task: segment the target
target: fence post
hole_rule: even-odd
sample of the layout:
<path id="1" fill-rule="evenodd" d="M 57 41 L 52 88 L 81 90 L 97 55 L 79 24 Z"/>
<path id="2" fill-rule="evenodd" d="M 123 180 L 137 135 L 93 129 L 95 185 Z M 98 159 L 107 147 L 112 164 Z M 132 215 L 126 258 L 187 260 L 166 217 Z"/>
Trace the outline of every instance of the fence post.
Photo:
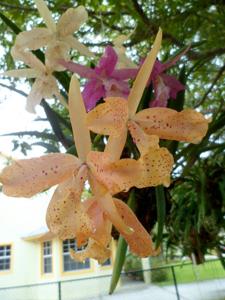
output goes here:
<path id="1" fill-rule="evenodd" d="M 177 297 L 177 300 L 180 300 L 180 297 L 177 284 L 175 273 L 174 268 L 174 266 L 171 266 L 173 278 L 175 288 Z"/>
<path id="2" fill-rule="evenodd" d="M 58 300 L 62 300 L 61 293 L 61 281 L 58 281 Z"/>

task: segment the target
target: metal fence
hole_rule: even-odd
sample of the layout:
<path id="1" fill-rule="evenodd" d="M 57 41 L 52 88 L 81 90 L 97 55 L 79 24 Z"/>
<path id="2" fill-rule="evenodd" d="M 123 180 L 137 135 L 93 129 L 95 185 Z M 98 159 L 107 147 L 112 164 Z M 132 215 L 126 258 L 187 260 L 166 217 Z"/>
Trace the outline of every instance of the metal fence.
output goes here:
<path id="1" fill-rule="evenodd" d="M 190 263 L 169 265 L 153 268 L 146 270 L 137 270 L 130 272 L 123 273 L 117 289 L 113 299 L 133 299 L 134 295 L 137 295 L 136 299 L 143 299 L 159 300 L 157 299 L 178 300 L 186 299 L 195 300 L 225 300 L 225 272 L 222 268 L 218 260 L 207 261 L 204 265 L 199 266 L 195 266 Z M 113 296 L 107 296 L 111 278 L 111 275 L 104 275 L 100 276 L 53 282 L 26 285 L 0 288 L 0 300 L 66 300 L 89 299 L 107 299 Z"/>

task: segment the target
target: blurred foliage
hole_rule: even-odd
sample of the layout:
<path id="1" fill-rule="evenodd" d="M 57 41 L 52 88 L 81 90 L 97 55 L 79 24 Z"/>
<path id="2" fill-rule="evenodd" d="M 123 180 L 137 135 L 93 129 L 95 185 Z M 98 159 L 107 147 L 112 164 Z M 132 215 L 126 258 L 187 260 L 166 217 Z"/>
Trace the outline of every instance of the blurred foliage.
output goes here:
<path id="1" fill-rule="evenodd" d="M 211 118 L 210 128 L 207 135 L 199 145 L 188 145 L 183 143 L 162 141 L 175 156 L 175 163 L 172 183 L 169 189 L 165 190 L 164 208 L 160 218 L 160 241 L 165 240 L 168 249 L 181 248 L 183 255 L 194 256 L 197 262 L 203 262 L 205 254 L 215 249 L 220 257 L 224 247 L 225 179 L 224 175 L 225 121 L 224 88 L 225 58 L 225 0 L 139 0 L 120 1 L 108 0 L 103 1 L 91 0 L 70 1 L 66 0 L 48 0 L 47 2 L 56 19 L 68 8 L 82 4 L 87 8 L 89 15 L 89 20 L 75 35 L 91 49 L 98 54 L 102 53 L 105 46 L 112 43 L 114 38 L 118 35 L 132 33 L 131 37 L 125 44 L 129 56 L 137 63 L 144 57 L 149 50 L 159 26 L 163 29 L 163 43 L 159 59 L 165 61 L 178 50 L 191 44 L 191 48 L 178 64 L 171 69 L 170 73 L 179 77 L 181 81 L 186 83 L 186 93 L 179 93 L 177 101 L 170 101 L 169 105 L 178 110 L 184 107 L 193 107 L 207 116 Z M 21 137 L 23 133 L 16 133 L 19 139 L 14 142 L 14 148 L 21 147 L 21 151 L 25 153 L 35 145 L 43 146 L 47 152 L 64 151 L 71 153 L 76 153 L 72 138 L 72 133 L 67 111 L 59 103 L 51 104 L 43 100 L 42 105 L 46 115 L 46 119 L 42 120 L 50 123 L 52 131 L 26 133 L 35 137 L 35 142 L 27 144 Z M 43 24 L 31 0 L 2 0 L 0 4 L 1 12 L 18 26 L 22 31 Z M 157 207 L 154 187 L 138 190 L 136 195 L 137 206 L 136 211 L 138 217 L 148 230 L 152 231 L 157 222 L 157 215 L 162 207 Z M 10 49 L 15 38 L 15 33 L 0 19 L 0 35 L 2 55 L 0 61 L 0 69 L 11 69 L 15 67 L 10 54 Z M 61 77 L 57 77 L 65 93 L 67 92 L 70 74 L 64 73 Z M 92 134 L 93 148 L 102 150 L 104 145 L 102 137 Z M 146 91 L 141 108 L 146 107 L 152 91 Z M 135 149 L 129 149 L 129 142 L 123 154 L 125 157 L 135 153 Z M 75 51 L 71 53 L 74 61 L 81 61 L 79 54 Z M 15 90 L 17 82 L 10 80 L 8 86 Z M 120 195 L 125 200 L 127 195 Z M 82 56 L 82 61 L 88 63 Z M 159 234 L 156 239 L 159 240 Z"/>
<path id="2" fill-rule="evenodd" d="M 134 255 L 131 253 L 129 253 L 126 257 L 124 265 L 124 270 L 128 277 L 133 279 L 134 280 L 139 280 L 143 281 L 143 272 L 139 270 L 142 270 L 142 265 L 140 257 L 138 257 Z"/>

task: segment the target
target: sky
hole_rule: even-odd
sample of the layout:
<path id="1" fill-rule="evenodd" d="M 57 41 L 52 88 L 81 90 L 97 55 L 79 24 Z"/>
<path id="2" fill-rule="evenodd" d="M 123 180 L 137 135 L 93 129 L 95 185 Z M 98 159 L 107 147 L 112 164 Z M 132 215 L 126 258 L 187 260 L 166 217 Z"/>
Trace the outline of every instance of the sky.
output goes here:
<path id="1" fill-rule="evenodd" d="M 18 150 L 13 152 L 12 137 L 2 137 L 1 135 L 12 132 L 31 130 L 36 130 L 40 131 L 44 129 L 48 122 L 38 122 L 34 121 L 37 116 L 41 116 L 44 117 L 44 113 L 40 105 L 37 110 L 37 115 L 29 113 L 25 110 L 26 98 L 18 94 L 0 86 L 0 153 L 4 155 L 19 159 L 24 158 L 24 155 Z M 16 228 L 20 236 L 26 235 L 44 225 L 45 225 L 45 216 L 47 207 L 54 189 L 46 193 L 42 193 L 30 199 L 8 197 L 0 192 L 0 226 L 5 228 L 8 233 L 15 231 Z M 28 152 L 28 156 L 26 158 L 43 155 L 44 151 L 42 147 L 36 146 L 33 150 Z M 5 157 L 0 156 L 0 171 L 2 170 L 6 163 Z M 29 92 L 29 87 L 26 87 L 24 84 L 19 87 L 25 92 Z M 0 80 L 3 84 L 8 84 L 6 80 Z M 3 239 L 0 235 L 0 240 Z"/>
<path id="2" fill-rule="evenodd" d="M 10 91 L 6 88 L 0 86 L 0 152 L 15 158 L 22 158 L 23 156 L 21 152 L 19 151 L 12 152 L 13 146 L 11 140 L 17 137 L 2 137 L 1 135 L 8 133 L 22 131 L 32 130 L 36 130 L 41 131 L 47 126 L 47 122 L 41 122 L 33 121 L 39 116 L 44 117 L 44 113 L 42 107 L 38 106 L 36 115 L 29 113 L 25 110 L 26 98 L 13 91 Z M 29 153 L 29 156 L 37 156 L 43 154 L 44 150 L 39 147 L 34 147 L 33 151 Z M 29 92 L 27 86 L 23 84 L 18 87 L 24 91 Z M 6 80 L 1 80 L 2 83 L 9 85 Z"/>

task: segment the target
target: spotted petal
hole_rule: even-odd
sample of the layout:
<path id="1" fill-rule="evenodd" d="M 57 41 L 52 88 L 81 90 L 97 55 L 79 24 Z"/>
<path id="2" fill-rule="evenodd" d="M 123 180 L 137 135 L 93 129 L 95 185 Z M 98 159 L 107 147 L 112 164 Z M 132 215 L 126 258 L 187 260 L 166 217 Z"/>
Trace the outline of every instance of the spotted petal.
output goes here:
<path id="1" fill-rule="evenodd" d="M 195 111 L 190 109 L 186 109 L 180 112 L 167 108 L 156 107 L 143 110 L 137 113 L 133 118 L 133 119 L 147 134 L 152 135 L 156 135 L 160 137 L 158 138 L 165 139 L 174 140 L 187 142 L 196 143 L 200 142 L 205 135 L 207 131 L 208 127 L 208 122 L 201 113 Z"/>
<path id="2" fill-rule="evenodd" d="M 108 246 L 111 240 L 111 234 L 112 224 L 106 216 L 106 215 L 99 205 L 97 199 L 96 200 L 95 196 L 84 201 L 84 206 L 86 207 L 86 211 L 89 217 L 92 221 L 93 225 L 95 229 L 94 234 L 92 234 L 92 238 L 94 239 L 100 244 L 106 247 Z"/>
<path id="3" fill-rule="evenodd" d="M 135 186 L 139 188 L 151 187 L 152 186 L 163 185 L 167 187 L 170 185 L 170 176 L 174 162 L 173 157 L 170 153 L 166 148 L 160 148 L 152 147 L 154 148 L 149 148 L 149 149 L 148 153 L 140 157 L 141 158 L 137 161 L 141 164 L 142 172 L 140 176 L 139 176 Z"/>
<path id="4" fill-rule="evenodd" d="M 75 252 L 73 249 L 70 249 L 70 256 L 75 260 L 80 262 L 84 262 L 87 258 L 91 258 L 95 259 L 100 263 L 98 264 L 103 264 L 110 256 L 111 251 L 110 250 L 110 249 L 105 247 L 100 244 L 99 244 L 94 240 L 90 238 L 87 246 L 84 250 Z"/>
<path id="5" fill-rule="evenodd" d="M 128 120 L 128 108 L 126 100 L 122 98 L 111 97 L 105 99 L 106 102 L 97 106 L 97 107 L 89 112 L 87 116 L 87 125 L 89 129 L 96 133 L 107 135 L 119 136 L 124 129 L 126 125 L 126 121 Z"/>
<path id="6" fill-rule="evenodd" d="M 111 194 L 115 194 L 122 191 L 128 191 L 131 187 L 135 186 L 139 176 L 139 172 L 141 172 L 141 167 L 137 160 L 131 159 L 123 159 L 113 162 L 110 161 L 110 156 L 108 153 L 104 153 L 92 151 L 88 153 L 87 161 L 88 165 L 96 179 L 104 185 L 109 190 Z"/>
<path id="7" fill-rule="evenodd" d="M 50 187 L 66 180 L 79 170 L 81 163 L 77 158 L 71 155 L 67 154 L 62 154 L 56 153 L 54 154 L 50 154 L 37 158 L 19 160 L 13 162 L 11 166 L 5 167 L 0 175 L 0 181 L 3 185 L 3 191 L 6 195 L 10 196 L 19 197 L 30 197 Z"/>
<path id="8" fill-rule="evenodd" d="M 151 148 L 159 148 L 159 140 L 158 136 L 152 135 L 147 135 L 138 124 L 131 120 L 132 121 L 128 121 L 128 128 L 133 139 L 133 142 L 136 144 L 141 155 L 142 156 L 148 153 L 150 147 Z"/>
<path id="9" fill-rule="evenodd" d="M 127 242 L 130 248 L 131 252 L 141 257 L 146 257 L 151 255 L 155 255 L 159 254 L 159 251 L 154 249 L 152 240 L 149 234 L 144 228 L 130 208 L 122 201 L 118 199 L 114 198 L 113 199 L 113 200 L 120 215 L 126 224 L 134 230 L 131 234 L 127 234 L 121 231 L 120 232 Z"/>
<path id="10" fill-rule="evenodd" d="M 77 238 L 77 245 L 79 246 L 85 243 L 89 237 L 94 231 L 94 228 L 89 217 L 87 213 L 84 205 L 81 201 L 81 195 L 85 181 L 87 178 L 87 167 L 81 167 L 76 177 L 68 180 L 64 182 L 59 185 L 54 193 L 50 203 L 48 207 L 46 219 L 50 231 L 57 235 L 61 239 L 68 239 Z"/>

